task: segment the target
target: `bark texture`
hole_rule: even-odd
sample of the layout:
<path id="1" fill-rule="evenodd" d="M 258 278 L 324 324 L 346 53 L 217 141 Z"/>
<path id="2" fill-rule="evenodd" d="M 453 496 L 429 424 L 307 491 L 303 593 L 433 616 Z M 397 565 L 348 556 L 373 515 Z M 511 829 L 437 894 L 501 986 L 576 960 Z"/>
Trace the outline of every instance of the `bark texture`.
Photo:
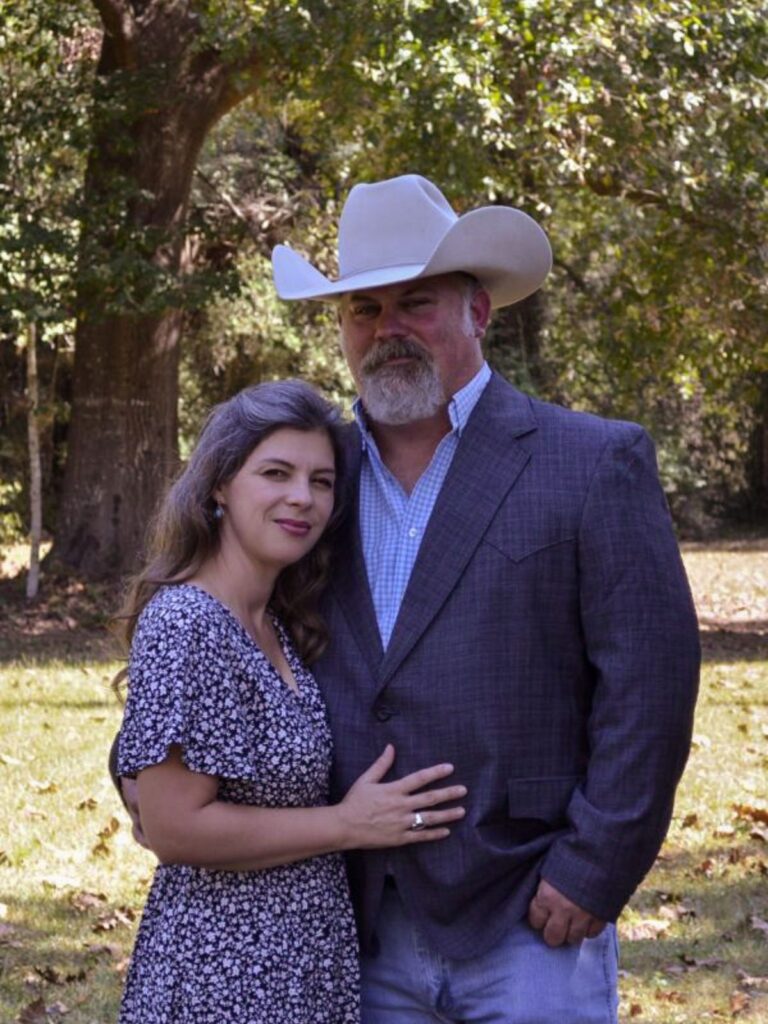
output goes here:
<path id="1" fill-rule="evenodd" d="M 153 509 L 177 466 L 178 367 L 182 317 L 178 299 L 157 300 L 158 281 L 172 281 L 184 271 L 185 226 L 194 167 L 206 135 L 223 114 L 258 86 L 259 66 L 255 51 L 233 67 L 201 44 L 199 24 L 190 3 L 94 0 L 105 29 L 94 100 L 94 135 L 86 179 L 73 388 L 73 415 L 53 559 L 89 578 L 116 577 L 136 567 Z M 124 252 L 132 285 L 123 294 L 117 254 Z"/>

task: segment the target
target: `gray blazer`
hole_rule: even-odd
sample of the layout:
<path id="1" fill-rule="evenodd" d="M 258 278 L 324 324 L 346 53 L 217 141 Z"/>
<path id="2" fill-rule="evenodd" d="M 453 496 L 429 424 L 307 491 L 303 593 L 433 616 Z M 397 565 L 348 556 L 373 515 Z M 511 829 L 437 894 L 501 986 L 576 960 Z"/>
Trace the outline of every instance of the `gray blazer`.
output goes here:
<path id="1" fill-rule="evenodd" d="M 414 916 L 435 946 L 449 956 L 467 958 L 492 946 L 510 924 L 523 916 L 540 877 L 598 917 L 614 920 L 655 859 L 670 820 L 674 794 L 689 748 L 700 658 L 696 617 L 648 437 L 639 426 L 575 413 L 524 396 L 495 374 L 470 417 L 427 529 L 388 649 L 382 652 L 355 516 L 340 537 L 332 582 L 324 603 L 332 641 L 315 669 L 327 702 L 336 745 L 335 786 L 339 796 L 391 741 L 397 752 L 395 776 L 445 760 L 456 764 L 454 780 L 468 785 L 467 815 L 446 841 L 350 855 L 350 874 L 363 943 L 369 946 L 387 869 Z M 359 465 L 360 445 L 352 439 L 352 479 Z"/>

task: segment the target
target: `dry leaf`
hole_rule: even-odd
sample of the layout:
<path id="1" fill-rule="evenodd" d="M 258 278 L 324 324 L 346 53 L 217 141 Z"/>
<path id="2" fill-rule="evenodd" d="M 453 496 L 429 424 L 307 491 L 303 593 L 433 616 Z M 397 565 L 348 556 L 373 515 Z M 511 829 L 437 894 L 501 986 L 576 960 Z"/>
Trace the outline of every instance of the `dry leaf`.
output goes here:
<path id="1" fill-rule="evenodd" d="M 21 1010 L 17 1018 L 18 1024 L 47 1024 L 47 1016 L 45 1003 L 42 998 L 38 998 Z"/>
<path id="2" fill-rule="evenodd" d="M 10 859 L 6 851 L 0 849 L 0 866 L 2 866 L 10 864 Z"/>
<path id="3" fill-rule="evenodd" d="M 124 907 L 120 907 L 108 913 L 101 915 L 97 920 L 92 929 L 95 932 L 111 931 L 118 927 L 128 925 L 136 920 L 136 913 L 132 908 Z"/>
<path id="4" fill-rule="evenodd" d="M 21 765 L 23 762 L 9 755 L 4 754 L 0 754 L 0 765 L 16 766 Z"/>
<path id="5" fill-rule="evenodd" d="M 675 990 L 671 990 L 667 991 L 663 990 L 656 990 L 655 994 L 655 998 L 660 1001 L 664 1001 L 677 1004 L 683 1004 L 687 1002 L 687 997 Z"/>
<path id="6" fill-rule="evenodd" d="M 31 788 L 40 794 L 54 794 L 58 792 L 59 788 L 57 784 L 53 781 L 43 782 L 32 779 L 31 778 L 30 783 Z"/>
<path id="7" fill-rule="evenodd" d="M 69 901 L 72 906 L 80 912 L 86 912 L 90 909 L 97 907 L 106 902 L 107 898 L 105 894 L 92 892 L 84 890 L 71 894 Z"/>
<path id="8" fill-rule="evenodd" d="M 98 807 L 98 802 L 95 798 L 91 796 L 81 801 L 77 805 L 77 810 L 92 810 Z"/>
<path id="9" fill-rule="evenodd" d="M 751 805 L 738 803 L 732 805 L 738 817 L 744 819 L 753 821 L 764 824 L 768 824 L 768 809 L 763 807 L 756 807 Z"/>
<path id="10" fill-rule="evenodd" d="M 739 968 L 737 975 L 742 986 L 768 992 L 768 977 L 762 976 L 751 976 Z"/>
<path id="11" fill-rule="evenodd" d="M 698 825 L 699 821 L 698 815 L 695 813 L 689 813 L 682 819 L 681 827 L 686 828 L 694 827 Z"/>
<path id="12" fill-rule="evenodd" d="M 750 915 L 749 920 L 749 925 L 755 930 L 760 931 L 768 939 L 768 922 L 767 922 L 756 915 Z"/>
<path id="13" fill-rule="evenodd" d="M 643 1012 L 641 1004 L 636 1003 L 632 1003 L 629 1009 L 629 1013 L 630 1017 L 637 1017 Z"/>
<path id="14" fill-rule="evenodd" d="M 757 827 L 750 831 L 750 838 L 763 842 L 768 842 L 768 829 Z"/>
<path id="15" fill-rule="evenodd" d="M 751 999 L 748 994 L 734 990 L 730 997 L 730 1008 L 732 1016 L 737 1016 L 750 1007 Z"/>
<path id="16" fill-rule="evenodd" d="M 632 925 L 626 925 L 622 927 L 620 933 L 622 938 L 628 941 L 639 941 L 657 938 L 661 934 L 668 930 L 671 922 L 669 920 L 655 919 L 647 919 Z"/>

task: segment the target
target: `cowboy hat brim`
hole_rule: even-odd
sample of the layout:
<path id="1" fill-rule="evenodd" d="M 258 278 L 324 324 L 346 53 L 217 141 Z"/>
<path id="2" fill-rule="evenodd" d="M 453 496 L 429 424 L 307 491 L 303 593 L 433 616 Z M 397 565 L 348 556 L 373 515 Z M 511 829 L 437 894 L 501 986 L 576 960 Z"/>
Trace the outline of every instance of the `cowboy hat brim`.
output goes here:
<path id="1" fill-rule="evenodd" d="M 475 276 L 489 295 L 494 308 L 518 302 L 538 289 L 551 269 L 552 258 L 550 245 L 544 232 L 534 220 L 521 211 L 506 206 L 493 206 L 472 211 L 457 219 L 447 231 L 425 263 L 409 263 L 383 267 L 374 267 L 334 280 L 327 278 L 298 253 L 284 245 L 275 246 L 272 255 L 274 281 L 278 295 L 284 300 L 330 300 L 348 292 L 365 290 L 451 272 L 464 272 Z"/>

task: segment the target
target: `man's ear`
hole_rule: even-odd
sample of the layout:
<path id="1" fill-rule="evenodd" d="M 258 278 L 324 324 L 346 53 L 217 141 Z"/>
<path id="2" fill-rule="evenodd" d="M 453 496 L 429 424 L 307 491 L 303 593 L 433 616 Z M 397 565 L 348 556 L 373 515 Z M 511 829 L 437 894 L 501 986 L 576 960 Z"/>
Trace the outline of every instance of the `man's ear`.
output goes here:
<path id="1" fill-rule="evenodd" d="M 470 311 L 476 336 L 480 340 L 483 338 L 491 316 L 491 300 L 487 291 L 480 286 L 473 292 L 470 302 Z"/>

